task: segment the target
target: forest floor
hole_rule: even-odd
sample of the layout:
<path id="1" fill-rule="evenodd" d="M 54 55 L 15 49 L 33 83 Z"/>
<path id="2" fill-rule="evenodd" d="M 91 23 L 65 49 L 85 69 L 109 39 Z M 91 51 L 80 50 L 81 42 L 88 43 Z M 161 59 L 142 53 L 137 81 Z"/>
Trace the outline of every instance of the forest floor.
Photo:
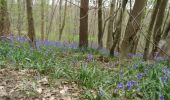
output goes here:
<path id="1" fill-rule="evenodd" d="M 131 59 L 128 59 L 122 63 L 122 60 L 117 57 L 109 57 L 105 51 L 106 50 L 100 51 L 91 48 L 85 49 L 75 49 L 66 47 L 62 47 L 58 48 L 51 46 L 42 46 L 37 49 L 31 49 L 27 43 L 1 43 L 0 41 L 0 100 L 133 100 L 156 100 L 152 98 L 159 97 L 165 97 L 165 100 L 170 100 L 170 61 L 162 61 L 158 62 L 148 63 L 142 60 L 139 56 L 135 56 Z"/>
<path id="2" fill-rule="evenodd" d="M 35 71 L 37 70 L 25 69 L 21 70 L 17 70 L 10 68 L 3 68 L 5 69 L 0 69 L 0 100 L 2 99 L 3 100 L 74 100 L 78 99 L 78 98 L 81 93 L 82 89 L 81 90 L 77 84 L 73 82 L 69 82 L 63 79 L 57 80 L 51 80 L 47 77 L 49 76 L 40 76 L 39 72 Z"/>

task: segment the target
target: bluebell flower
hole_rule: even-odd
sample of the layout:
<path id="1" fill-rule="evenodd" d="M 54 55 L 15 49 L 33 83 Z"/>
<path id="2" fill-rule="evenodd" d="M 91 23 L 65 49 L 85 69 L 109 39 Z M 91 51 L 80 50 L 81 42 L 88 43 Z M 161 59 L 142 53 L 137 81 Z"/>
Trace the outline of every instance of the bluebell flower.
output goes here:
<path id="1" fill-rule="evenodd" d="M 156 57 L 155 60 L 161 62 L 161 61 L 165 61 L 168 60 L 162 57 Z"/>
<path id="2" fill-rule="evenodd" d="M 169 78 L 165 75 L 161 77 L 161 81 L 164 83 L 166 83 L 168 79 Z"/>
<path id="3" fill-rule="evenodd" d="M 133 67 L 135 69 L 137 69 L 139 66 L 136 64 L 134 64 Z"/>
<path id="4" fill-rule="evenodd" d="M 170 72 L 168 68 L 166 67 L 164 68 L 163 69 L 163 73 L 166 75 L 168 75 Z"/>
<path id="5" fill-rule="evenodd" d="M 165 100 L 164 95 L 161 95 L 160 98 L 160 100 Z"/>
<path id="6" fill-rule="evenodd" d="M 143 74 L 141 73 L 140 72 L 137 76 L 137 77 L 139 80 L 143 78 Z"/>
<path id="7" fill-rule="evenodd" d="M 131 53 L 129 53 L 128 56 L 129 58 L 133 58 L 135 55 Z"/>
<path id="8" fill-rule="evenodd" d="M 123 89 L 124 85 L 124 84 L 120 82 L 117 86 L 118 89 Z"/>
<path id="9" fill-rule="evenodd" d="M 144 74 L 147 75 L 149 70 L 147 69 L 149 68 L 145 68 L 144 70 Z"/>
<path id="10" fill-rule="evenodd" d="M 141 91 L 141 88 L 138 87 L 137 90 L 138 92 Z"/>
<path id="11" fill-rule="evenodd" d="M 126 87 L 127 85 L 128 90 L 130 90 L 136 85 L 136 81 L 132 80 L 130 81 L 128 81 Z"/>
<path id="12" fill-rule="evenodd" d="M 94 60 L 93 59 L 93 55 L 92 54 L 88 54 L 87 56 L 87 60 L 90 61 Z"/>
<path id="13" fill-rule="evenodd" d="M 136 56 L 134 57 L 140 57 L 138 58 L 143 57 L 143 54 L 139 53 L 138 53 L 134 55 Z"/>
<path id="14" fill-rule="evenodd" d="M 120 54 L 120 53 L 115 51 L 114 54 L 117 58 Z"/>

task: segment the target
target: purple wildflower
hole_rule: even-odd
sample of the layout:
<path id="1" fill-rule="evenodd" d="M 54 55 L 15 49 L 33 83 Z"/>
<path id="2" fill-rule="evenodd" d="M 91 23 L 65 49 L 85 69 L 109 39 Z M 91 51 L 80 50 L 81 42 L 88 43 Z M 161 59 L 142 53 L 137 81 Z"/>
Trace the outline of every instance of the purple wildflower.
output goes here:
<path id="1" fill-rule="evenodd" d="M 128 81 L 126 87 L 127 85 L 128 90 L 131 90 L 133 87 L 134 86 L 136 85 L 136 81 L 132 80 L 130 81 Z"/>
<path id="2" fill-rule="evenodd" d="M 149 70 L 147 69 L 149 68 L 145 68 L 144 70 L 144 74 L 147 75 Z"/>
<path id="3" fill-rule="evenodd" d="M 164 95 L 161 95 L 160 98 L 160 100 L 165 100 Z"/>
<path id="4" fill-rule="evenodd" d="M 165 61 L 168 60 L 162 57 L 156 57 L 155 60 L 161 62 L 161 61 Z"/>
<path id="5" fill-rule="evenodd" d="M 123 89 L 124 85 L 123 83 L 119 83 L 117 86 L 118 89 Z"/>
<path id="6" fill-rule="evenodd" d="M 162 78 L 161 76 L 161 81 L 164 83 L 166 83 L 168 79 L 168 78 L 165 74 Z"/>
<path id="7" fill-rule="evenodd" d="M 90 61 L 94 60 L 93 59 L 93 55 L 92 54 L 88 54 L 87 56 L 87 60 Z"/>
<path id="8" fill-rule="evenodd" d="M 133 67 L 135 69 L 137 69 L 139 66 L 136 64 L 134 64 Z"/>
<path id="9" fill-rule="evenodd" d="M 128 55 L 129 58 L 133 58 L 134 56 L 134 54 L 130 53 Z"/>
<path id="10" fill-rule="evenodd" d="M 164 68 L 163 69 L 163 73 L 166 75 L 168 75 L 170 72 L 168 68 L 166 67 Z"/>
<path id="11" fill-rule="evenodd" d="M 137 76 L 137 77 L 140 81 L 143 77 L 143 74 L 141 73 L 140 72 Z"/>

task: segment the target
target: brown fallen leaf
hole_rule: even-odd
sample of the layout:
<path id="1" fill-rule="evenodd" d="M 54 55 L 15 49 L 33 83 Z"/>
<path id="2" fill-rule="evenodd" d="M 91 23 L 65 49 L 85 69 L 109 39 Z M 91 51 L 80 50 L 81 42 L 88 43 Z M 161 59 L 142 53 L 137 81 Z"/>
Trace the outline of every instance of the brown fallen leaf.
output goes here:
<path id="1" fill-rule="evenodd" d="M 3 97 L 8 95 L 6 90 L 4 86 L 0 86 L 0 96 Z"/>
<path id="2" fill-rule="evenodd" d="M 60 89 L 60 93 L 63 95 L 66 94 L 67 90 L 68 92 L 68 87 L 67 86 L 63 86 L 65 87 L 61 90 Z"/>
<path id="3" fill-rule="evenodd" d="M 40 94 L 41 94 L 43 90 L 41 89 L 43 88 L 37 88 L 36 91 Z"/>
<path id="4" fill-rule="evenodd" d="M 52 96 L 48 99 L 51 100 L 55 100 L 55 97 Z"/>
<path id="5" fill-rule="evenodd" d="M 43 85 L 49 85 L 49 83 L 47 77 L 44 78 L 38 81 L 40 83 Z"/>

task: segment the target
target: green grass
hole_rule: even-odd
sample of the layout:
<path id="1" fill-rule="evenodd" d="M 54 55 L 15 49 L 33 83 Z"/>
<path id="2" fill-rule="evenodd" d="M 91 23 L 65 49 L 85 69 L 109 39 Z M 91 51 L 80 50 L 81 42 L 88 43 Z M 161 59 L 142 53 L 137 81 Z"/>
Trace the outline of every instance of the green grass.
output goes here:
<path id="1" fill-rule="evenodd" d="M 139 99 L 150 100 L 155 98 L 159 98 L 160 95 L 164 95 L 167 100 L 170 99 L 170 93 L 169 95 L 170 89 L 169 87 L 170 83 L 169 74 L 167 74 L 168 79 L 166 83 L 163 83 L 160 79 L 164 74 L 162 70 L 166 65 L 169 69 L 170 64 L 169 62 L 165 62 L 149 65 L 144 62 L 140 59 L 132 59 L 132 62 L 128 64 L 124 64 L 119 66 L 113 67 L 105 67 L 106 63 L 99 61 L 98 59 L 101 54 L 97 51 L 93 49 L 82 50 L 76 49 L 59 48 L 51 47 L 45 47 L 45 46 L 38 50 L 31 50 L 28 44 L 18 44 L 13 45 L 6 43 L 0 43 L 0 68 L 4 68 L 8 65 L 12 65 L 15 69 L 35 69 L 39 71 L 43 75 L 47 75 L 51 77 L 51 79 L 65 79 L 69 81 L 73 81 L 77 83 L 81 87 L 83 88 L 84 92 L 82 96 L 89 100 L 110 100 L 123 98 L 131 100 L 134 99 Z M 132 79 L 138 83 L 129 90 L 125 85 Z M 124 88 L 122 89 L 117 88 L 118 83 L 124 83 Z M 118 58 L 110 58 L 110 63 L 114 63 Z M 140 80 L 136 76 L 140 73 L 144 74 Z M 92 55 L 92 59 L 88 60 L 88 54 Z"/>

